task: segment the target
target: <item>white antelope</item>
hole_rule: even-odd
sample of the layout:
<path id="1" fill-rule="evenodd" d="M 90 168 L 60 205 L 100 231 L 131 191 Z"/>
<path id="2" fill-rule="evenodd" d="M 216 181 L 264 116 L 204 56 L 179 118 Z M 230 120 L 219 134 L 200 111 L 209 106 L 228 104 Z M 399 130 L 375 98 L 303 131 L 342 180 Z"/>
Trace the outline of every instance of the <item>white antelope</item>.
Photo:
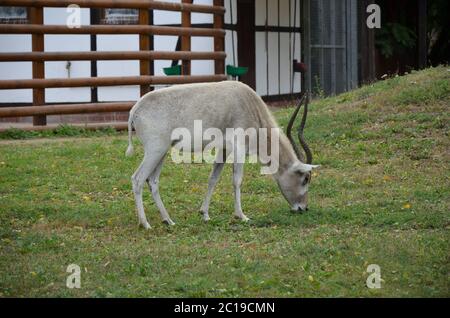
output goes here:
<path id="1" fill-rule="evenodd" d="M 147 183 L 164 222 L 170 225 L 174 224 L 164 206 L 159 193 L 159 178 L 165 156 L 172 146 L 181 140 L 173 140 L 172 131 L 182 126 L 193 132 L 194 121 L 201 120 L 205 129 L 213 127 L 225 132 L 227 128 L 257 129 L 264 128 L 269 130 L 279 127 L 265 103 L 250 87 L 238 81 L 225 81 L 223 82 L 180 85 L 151 92 L 142 97 L 131 110 L 128 123 L 129 145 L 126 153 L 128 157 L 133 154 L 132 133 L 133 126 L 144 148 L 144 159 L 131 178 L 134 195 L 140 224 L 147 229 L 151 228 L 145 216 L 142 194 L 145 183 Z M 278 169 L 273 175 L 283 195 L 294 211 L 307 211 L 307 198 L 308 186 L 311 179 L 311 170 L 318 166 L 311 165 L 312 153 L 302 137 L 307 113 L 306 105 L 298 134 L 300 143 L 305 151 L 307 159 L 305 163 L 291 135 L 291 130 L 300 108 L 301 101 L 293 114 L 287 128 L 287 136 L 279 132 L 279 156 Z M 243 162 L 233 162 L 233 181 L 235 200 L 234 209 L 235 216 L 244 221 L 248 220 L 241 207 L 241 197 L 240 188 L 243 177 Z M 217 160 L 214 164 L 209 180 L 206 196 L 200 210 L 204 220 L 209 220 L 209 207 L 214 188 L 224 167 L 224 160 Z M 192 149 L 192 151 L 201 151 L 201 149 Z"/>

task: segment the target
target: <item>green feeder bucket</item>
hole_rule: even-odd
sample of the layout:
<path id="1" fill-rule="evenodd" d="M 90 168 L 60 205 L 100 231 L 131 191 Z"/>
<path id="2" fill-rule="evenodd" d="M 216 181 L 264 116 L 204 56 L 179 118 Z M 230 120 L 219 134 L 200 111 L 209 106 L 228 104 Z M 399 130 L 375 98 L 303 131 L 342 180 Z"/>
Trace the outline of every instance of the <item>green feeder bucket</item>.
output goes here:
<path id="1" fill-rule="evenodd" d="M 231 65 L 227 65 L 226 70 L 228 75 L 235 77 L 237 77 L 245 75 L 248 71 L 248 67 L 236 67 Z"/>
<path id="2" fill-rule="evenodd" d="M 181 75 L 181 65 L 177 65 L 175 66 L 163 68 L 163 70 L 164 74 L 168 76 Z"/>

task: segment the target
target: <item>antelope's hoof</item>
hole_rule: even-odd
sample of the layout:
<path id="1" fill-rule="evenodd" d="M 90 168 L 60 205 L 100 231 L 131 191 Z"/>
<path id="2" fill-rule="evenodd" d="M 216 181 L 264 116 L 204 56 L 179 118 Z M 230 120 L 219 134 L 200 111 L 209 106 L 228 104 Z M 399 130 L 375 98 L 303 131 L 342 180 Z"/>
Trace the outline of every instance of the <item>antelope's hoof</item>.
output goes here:
<path id="1" fill-rule="evenodd" d="M 241 220 L 241 221 L 246 223 L 247 222 L 251 220 L 246 216 L 244 215 L 235 215 L 236 218 Z"/>
<path id="2" fill-rule="evenodd" d="M 149 223 L 147 222 L 145 223 L 141 223 L 140 225 L 146 230 L 152 229 L 151 228 L 151 227 Z"/>
<path id="3" fill-rule="evenodd" d="M 205 212 L 203 209 L 203 208 L 199 210 L 200 215 L 201 213 L 202 219 L 206 222 L 210 220 L 210 218 L 208 212 Z"/>
<path id="4" fill-rule="evenodd" d="M 170 219 L 166 220 L 163 220 L 163 223 L 169 226 L 171 226 L 175 225 L 175 222 L 174 222 Z"/>

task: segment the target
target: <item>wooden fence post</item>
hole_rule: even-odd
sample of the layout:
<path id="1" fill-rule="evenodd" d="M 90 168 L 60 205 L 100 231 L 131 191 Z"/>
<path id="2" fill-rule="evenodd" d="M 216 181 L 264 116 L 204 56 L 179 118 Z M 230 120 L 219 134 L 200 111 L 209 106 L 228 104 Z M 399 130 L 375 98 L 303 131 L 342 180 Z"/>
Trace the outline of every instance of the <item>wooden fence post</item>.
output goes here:
<path id="1" fill-rule="evenodd" d="M 33 79 L 41 79 L 45 78 L 45 61 L 32 61 L 32 75 Z M 44 52 L 44 34 L 32 34 L 32 52 Z M 43 7 L 34 7 L 30 9 L 30 18 L 32 24 L 43 24 Z M 40 106 L 45 104 L 45 88 L 34 88 L 33 91 L 33 106 Z M 33 116 L 33 126 L 44 126 L 47 124 L 46 115 Z"/>
<path id="2" fill-rule="evenodd" d="M 181 37 L 181 51 L 190 51 L 191 49 L 191 37 L 187 35 Z M 186 27 L 187 28 L 191 27 L 191 13 L 186 11 L 182 12 L 182 27 Z M 191 73 L 191 61 L 189 60 L 182 60 L 182 75 L 190 75 Z M 182 3 L 192 4 L 194 0 L 182 0 Z"/>
<path id="3" fill-rule="evenodd" d="M 139 47 L 140 51 L 148 51 L 150 48 L 150 40 L 149 35 L 145 34 L 139 34 Z M 139 9 L 139 25 L 149 25 L 149 9 Z M 147 59 L 143 60 L 140 60 L 140 75 L 143 76 L 150 75 L 150 61 Z M 142 96 L 146 94 L 146 93 L 150 91 L 149 85 L 140 85 L 140 95 Z"/>
<path id="4" fill-rule="evenodd" d="M 225 37 L 221 37 L 215 36 L 214 39 L 214 51 L 219 52 L 225 51 Z M 223 29 L 224 27 L 224 15 L 216 14 L 214 14 L 214 29 Z M 215 74 L 225 74 L 225 62 L 222 58 L 222 60 L 216 60 L 215 63 Z M 213 3 L 214 6 L 224 6 L 224 0 L 214 0 Z"/>
<path id="5" fill-rule="evenodd" d="M 154 51 L 154 36 L 155 35 L 151 34 L 149 36 L 149 49 L 150 51 Z M 150 25 L 154 25 L 154 11 L 155 10 L 151 9 L 149 11 L 149 23 Z M 154 59 L 150 59 L 150 75 L 155 75 L 154 68 Z M 150 90 L 153 90 L 153 88 L 154 87 L 150 86 Z"/>
<path id="6" fill-rule="evenodd" d="M 9 61 L 32 61 L 32 79 L 0 80 L 0 89 L 33 89 L 33 106 L 19 107 L 8 107 L 0 109 L 0 117 L 18 117 L 33 116 L 33 130 L 53 129 L 56 125 L 47 125 L 47 116 L 62 114 L 76 114 L 125 111 L 129 110 L 134 103 L 100 103 L 94 98 L 95 103 L 85 104 L 45 105 L 45 89 L 50 88 L 83 87 L 95 87 L 128 85 L 139 86 L 141 96 L 151 90 L 154 85 L 170 85 L 190 83 L 215 82 L 226 80 L 225 72 L 224 5 L 224 0 L 214 0 L 215 6 L 207 5 L 193 4 L 193 0 L 183 0 L 179 3 L 160 1 L 126 0 L 0 0 L 0 6 L 18 6 L 29 7 L 29 24 L 0 24 L 0 34 L 30 34 L 32 41 L 32 52 L 8 52 L 0 53 L 0 62 Z M 101 25 L 93 23 L 75 28 L 69 28 L 65 25 L 44 25 L 44 7 L 65 7 L 70 4 L 77 4 L 81 7 L 99 10 L 104 7 L 137 9 L 139 13 L 139 25 Z M 44 36 L 48 34 L 84 34 L 91 35 L 91 52 L 45 52 Z M 91 77 L 81 78 L 45 78 L 45 63 L 49 61 L 68 61 L 66 60 L 93 61 Z M 139 51 L 96 51 L 96 34 L 139 34 Z M 140 60 L 140 76 L 96 77 L 95 64 L 99 60 Z M 154 60 L 182 60 L 182 76 L 154 76 Z M 153 10 L 162 10 L 180 12 L 182 17 L 182 27 L 153 25 Z M 153 35 L 176 36 L 180 38 L 180 48 L 175 51 L 154 51 Z M 215 60 L 215 75 L 191 75 L 191 60 Z M 191 41 L 193 37 L 214 37 L 214 52 L 201 51 L 191 52 Z M 192 12 L 214 14 L 214 27 L 193 27 L 191 22 Z M 126 124 L 122 123 L 114 127 L 126 128 Z M 100 124 L 94 124 L 90 128 L 103 126 Z M 91 17 L 96 21 L 97 17 Z"/>

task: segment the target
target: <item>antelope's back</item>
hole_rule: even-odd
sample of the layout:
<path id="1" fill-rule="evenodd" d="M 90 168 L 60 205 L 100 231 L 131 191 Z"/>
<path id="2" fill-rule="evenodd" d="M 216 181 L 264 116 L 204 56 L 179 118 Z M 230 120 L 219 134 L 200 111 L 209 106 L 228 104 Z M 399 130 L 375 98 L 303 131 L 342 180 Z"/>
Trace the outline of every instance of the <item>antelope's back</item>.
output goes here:
<path id="1" fill-rule="evenodd" d="M 193 131 L 195 121 L 201 121 L 203 129 L 212 128 L 217 128 L 225 131 L 226 128 L 242 127 L 243 128 L 254 127 L 258 118 L 258 111 L 254 108 L 258 108 L 259 98 L 253 90 L 246 85 L 235 81 L 226 81 L 222 82 L 178 85 L 151 92 L 143 96 L 132 109 L 135 118 L 135 127 L 141 125 L 147 126 L 148 130 L 171 131 L 176 128 L 183 127 Z"/>

